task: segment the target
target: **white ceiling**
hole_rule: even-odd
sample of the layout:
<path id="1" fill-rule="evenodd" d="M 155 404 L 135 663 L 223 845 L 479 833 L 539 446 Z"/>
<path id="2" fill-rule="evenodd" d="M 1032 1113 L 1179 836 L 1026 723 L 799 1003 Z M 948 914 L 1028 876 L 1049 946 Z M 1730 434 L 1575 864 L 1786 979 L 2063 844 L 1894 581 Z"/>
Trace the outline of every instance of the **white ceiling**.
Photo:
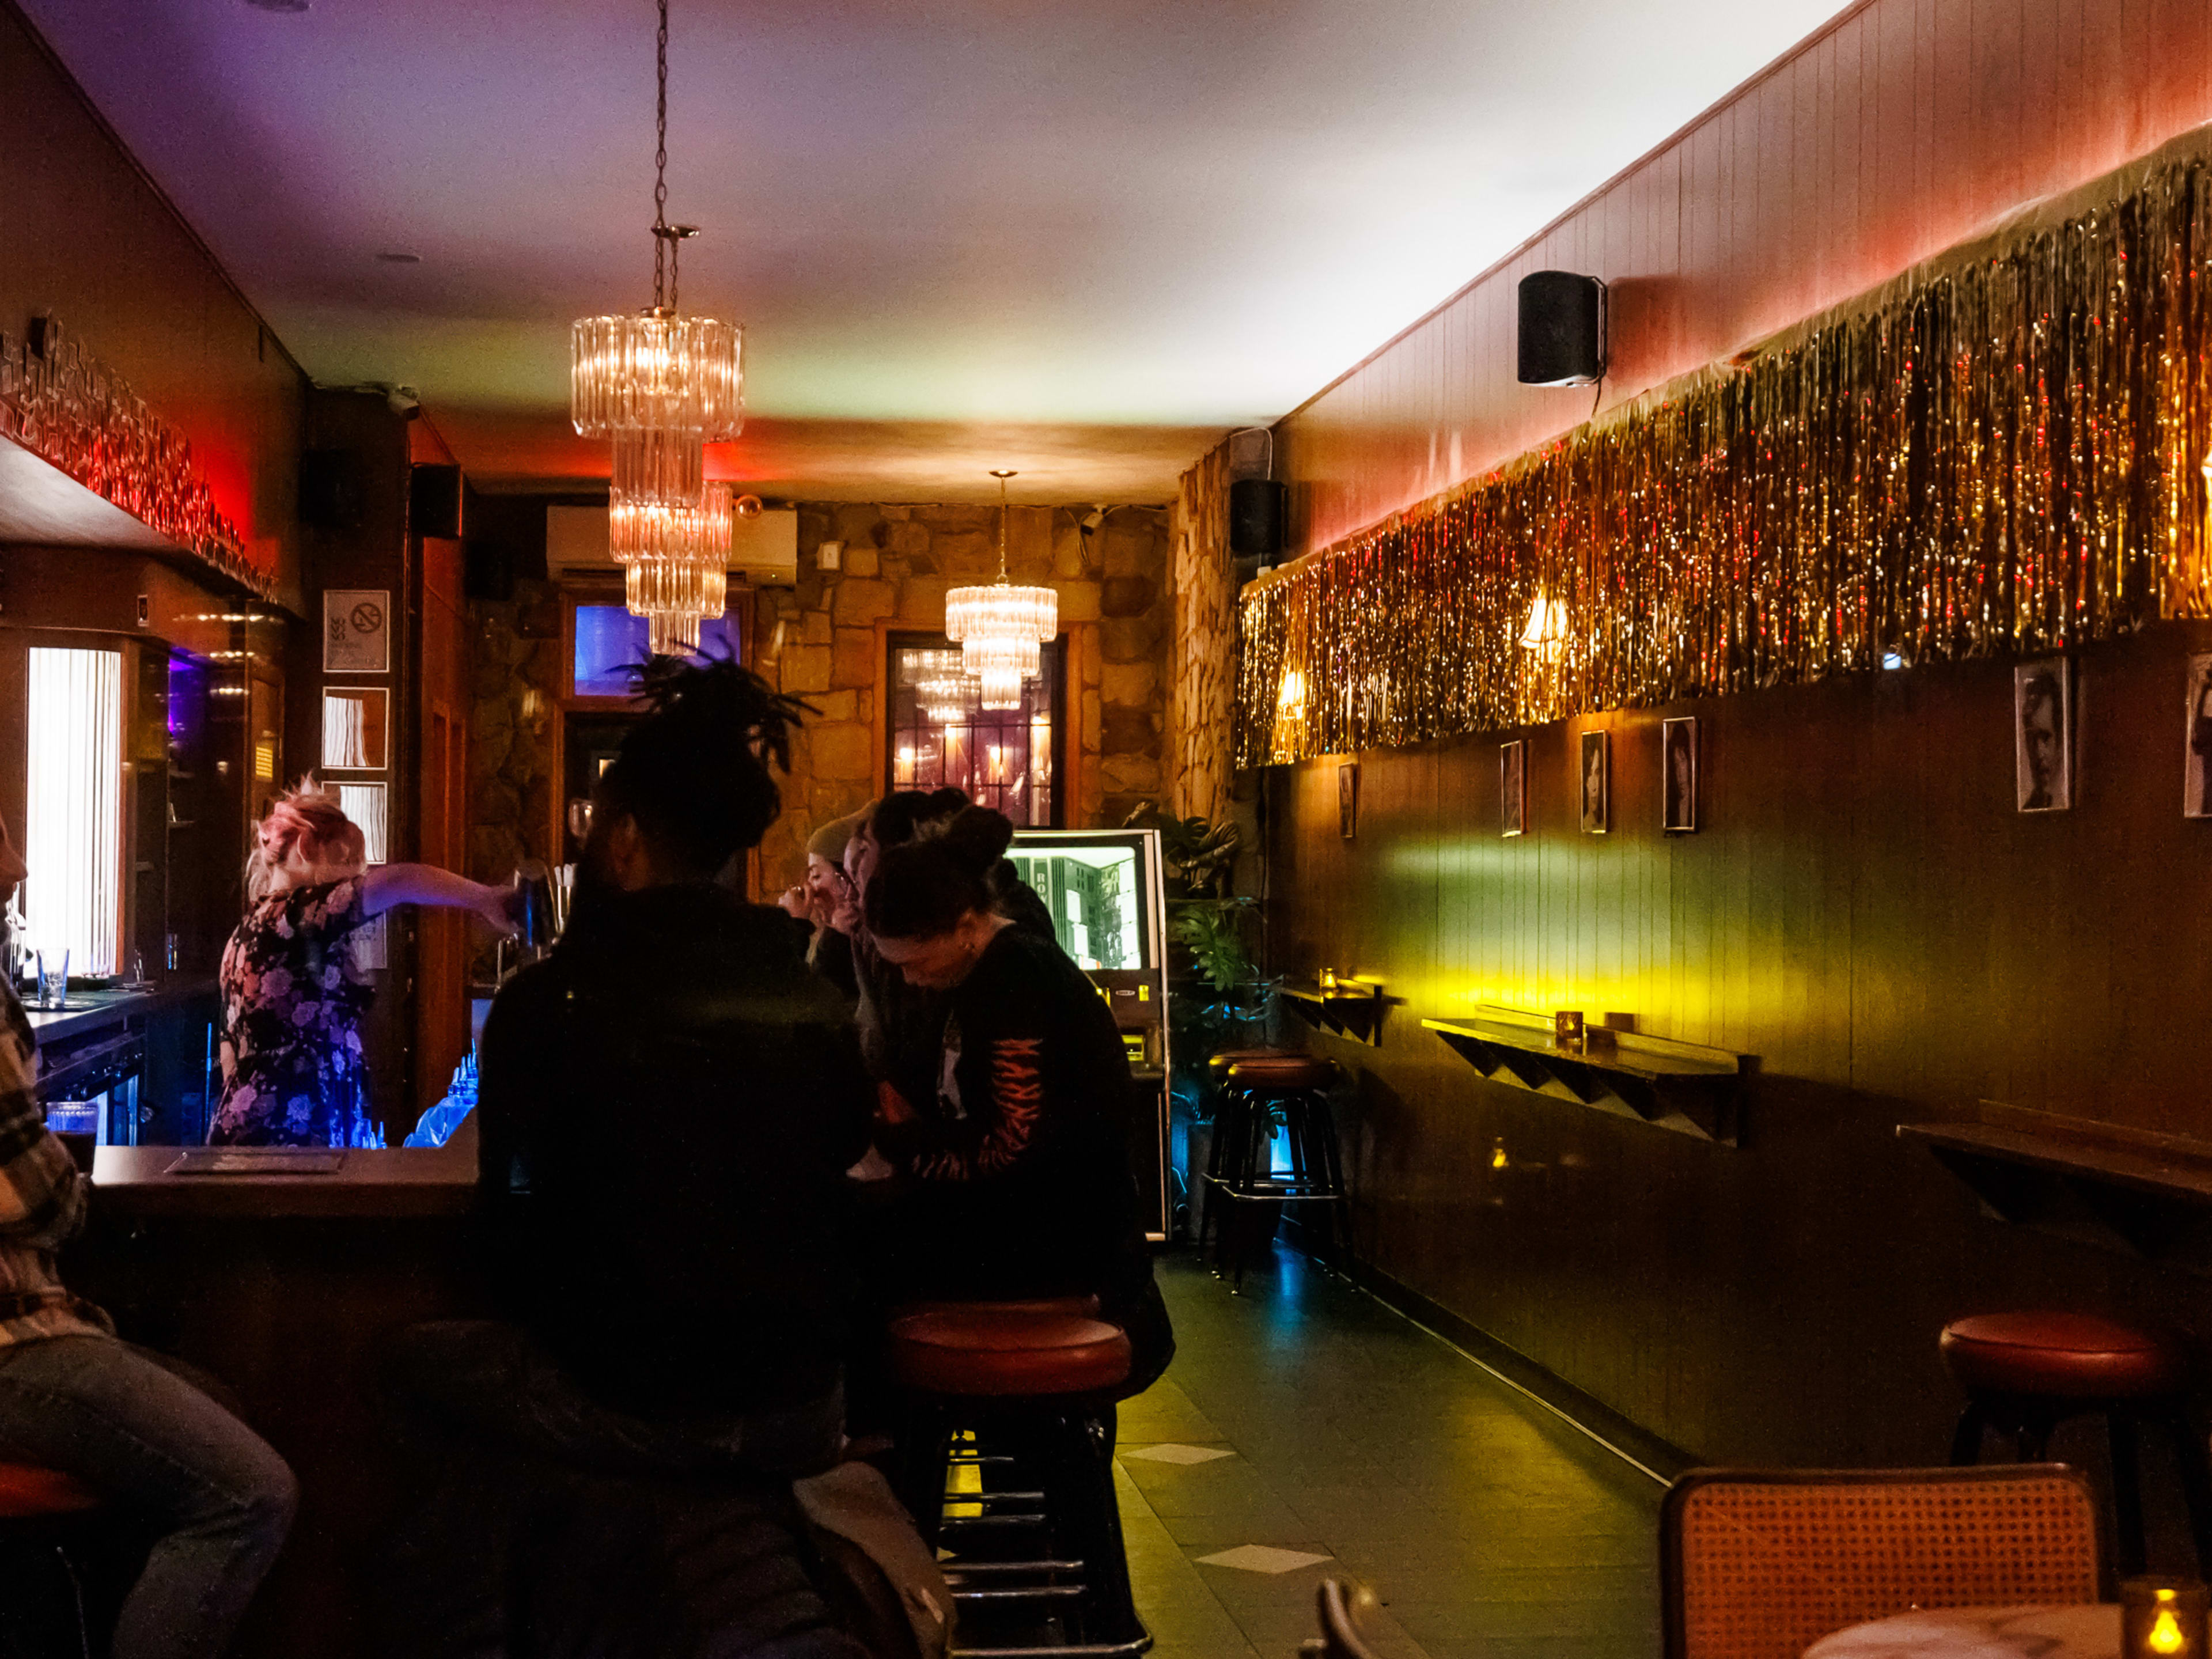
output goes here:
<path id="1" fill-rule="evenodd" d="M 1177 474 L 1227 428 L 1279 416 L 1839 9 L 1839 0 L 673 0 L 669 216 L 705 227 L 684 262 L 684 306 L 748 324 L 750 427 L 713 466 L 770 495 L 896 500 L 987 498 L 990 465 L 1023 467 L 1019 492 L 1033 499 L 1165 500 Z M 650 300 L 653 8 L 650 0 L 314 0 L 304 13 L 270 12 L 245 0 L 17 0 L 315 379 L 412 385 L 465 465 L 488 483 L 605 476 L 604 447 L 578 442 L 565 424 L 567 327 L 573 316 Z"/>

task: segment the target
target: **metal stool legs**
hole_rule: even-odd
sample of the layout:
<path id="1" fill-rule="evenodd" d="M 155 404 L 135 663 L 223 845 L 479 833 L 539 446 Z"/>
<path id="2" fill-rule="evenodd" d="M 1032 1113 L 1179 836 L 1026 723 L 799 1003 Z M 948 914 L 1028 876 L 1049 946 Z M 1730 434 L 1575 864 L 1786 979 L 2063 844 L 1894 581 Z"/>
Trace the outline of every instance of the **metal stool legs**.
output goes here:
<path id="1" fill-rule="evenodd" d="M 1115 1407 L 1094 1400 L 1038 1399 L 918 1407 L 902 1433 L 897 1485 L 928 1545 L 942 1552 L 964 1633 L 954 1659 L 1118 1659 L 1147 1651 L 1152 1642 L 1135 1612 L 1113 1477 Z M 966 1645 L 968 1630 L 1012 1621 L 1018 1639 L 984 1646 Z"/>
<path id="2" fill-rule="evenodd" d="M 2145 1571 L 2146 1542 L 2141 1488 L 2141 1427 L 2148 1423 L 2168 1438 L 2201 1571 L 2212 1570 L 2212 1450 L 2185 1398 L 2079 1400 L 2030 1395 L 1978 1395 L 1971 1398 L 1955 1428 L 1949 1460 L 1956 1467 L 1978 1462 L 1985 1436 L 1992 1428 L 2011 1438 L 2020 1462 L 2045 1462 L 2050 1438 L 2058 1423 L 2079 1416 L 2104 1416 L 2111 1456 L 2116 1569 L 2122 1578 Z"/>

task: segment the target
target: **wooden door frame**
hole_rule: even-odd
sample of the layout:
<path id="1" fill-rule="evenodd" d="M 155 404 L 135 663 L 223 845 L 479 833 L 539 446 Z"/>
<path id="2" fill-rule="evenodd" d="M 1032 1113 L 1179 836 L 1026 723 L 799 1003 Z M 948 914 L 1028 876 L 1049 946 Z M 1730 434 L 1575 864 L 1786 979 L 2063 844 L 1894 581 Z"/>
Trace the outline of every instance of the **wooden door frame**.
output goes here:
<path id="1" fill-rule="evenodd" d="M 1063 791 L 1063 828 L 1080 828 L 1086 792 L 1093 779 L 1090 752 L 1097 749 L 1103 732 L 1087 729 L 1084 687 L 1098 678 L 1100 630 L 1096 622 L 1063 622 L 1055 638 L 1062 647 L 1061 719 L 1064 729 L 1059 735 L 1061 775 L 1054 787 Z M 889 703 L 892 691 L 889 652 L 891 635 L 943 633 L 941 616 L 937 621 L 881 618 L 875 623 L 876 694 L 872 701 L 872 797 L 884 793 L 889 778 Z"/>

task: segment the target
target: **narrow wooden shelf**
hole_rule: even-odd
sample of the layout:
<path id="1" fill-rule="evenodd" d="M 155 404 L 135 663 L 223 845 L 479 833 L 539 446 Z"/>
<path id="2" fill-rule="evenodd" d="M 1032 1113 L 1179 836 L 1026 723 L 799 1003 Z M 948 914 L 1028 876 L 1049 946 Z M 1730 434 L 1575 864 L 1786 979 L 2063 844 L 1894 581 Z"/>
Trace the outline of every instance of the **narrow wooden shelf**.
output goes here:
<path id="1" fill-rule="evenodd" d="M 2050 1235 L 2212 1276 L 2212 1144 L 1985 1102 L 1978 1121 L 1899 1124 L 1899 1138 L 1921 1145 L 1974 1192 L 1986 1216 Z"/>
<path id="2" fill-rule="evenodd" d="M 1370 978 L 1339 979 L 1334 987 L 1283 987 L 1279 992 L 1294 1011 L 1310 1025 L 1379 1047 L 1385 1003 L 1382 982 Z"/>
<path id="3" fill-rule="evenodd" d="M 1489 1080 L 1729 1146 L 1739 1144 L 1743 1055 L 1641 1034 L 1597 1028 L 1587 1052 L 1562 1048 L 1553 1039 L 1550 1017 L 1499 1006 L 1484 1006 L 1466 1021 L 1422 1020 Z"/>

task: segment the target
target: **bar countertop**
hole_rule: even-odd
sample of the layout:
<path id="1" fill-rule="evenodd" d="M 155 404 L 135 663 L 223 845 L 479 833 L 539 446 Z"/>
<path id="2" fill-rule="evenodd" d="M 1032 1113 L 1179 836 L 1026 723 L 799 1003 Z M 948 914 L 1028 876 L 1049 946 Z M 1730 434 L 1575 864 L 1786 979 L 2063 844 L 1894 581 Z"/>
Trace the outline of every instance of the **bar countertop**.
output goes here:
<path id="1" fill-rule="evenodd" d="M 210 1150 L 166 1146 L 102 1146 L 96 1152 L 93 1180 L 94 1212 L 117 1217 L 181 1217 L 231 1219 L 380 1218 L 460 1217 L 471 1207 L 477 1180 L 476 1137 L 473 1119 L 465 1121 L 445 1147 L 346 1151 L 334 1168 L 287 1173 L 283 1153 L 264 1158 L 270 1167 L 245 1173 L 185 1173 L 173 1167 L 187 1152 L 204 1157 Z"/>
<path id="2" fill-rule="evenodd" d="M 166 1010 L 216 992 L 216 981 L 210 977 L 174 981 L 156 988 L 71 992 L 64 1009 L 43 1011 L 26 1001 L 24 1009 L 33 1030 L 41 1044 L 83 1036 L 108 1025 L 120 1024 L 132 1016 Z"/>

